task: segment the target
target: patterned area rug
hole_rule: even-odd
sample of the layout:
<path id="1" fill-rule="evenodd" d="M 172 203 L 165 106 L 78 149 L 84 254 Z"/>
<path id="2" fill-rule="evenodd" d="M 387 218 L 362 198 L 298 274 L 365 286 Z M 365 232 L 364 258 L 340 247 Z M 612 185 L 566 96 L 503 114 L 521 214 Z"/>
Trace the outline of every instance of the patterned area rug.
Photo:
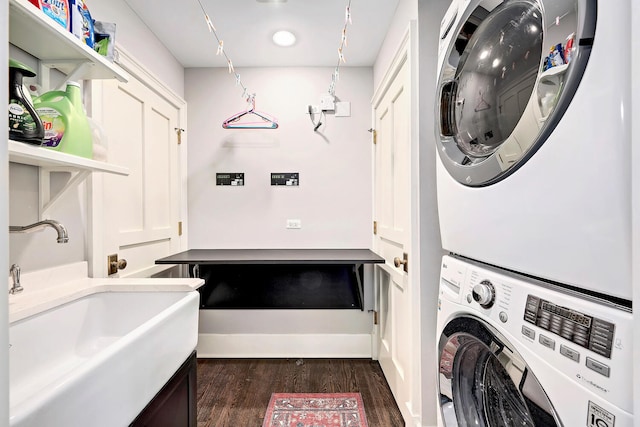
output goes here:
<path id="1" fill-rule="evenodd" d="M 360 393 L 273 393 L 264 419 L 263 427 L 368 427 L 362 399 Z"/>

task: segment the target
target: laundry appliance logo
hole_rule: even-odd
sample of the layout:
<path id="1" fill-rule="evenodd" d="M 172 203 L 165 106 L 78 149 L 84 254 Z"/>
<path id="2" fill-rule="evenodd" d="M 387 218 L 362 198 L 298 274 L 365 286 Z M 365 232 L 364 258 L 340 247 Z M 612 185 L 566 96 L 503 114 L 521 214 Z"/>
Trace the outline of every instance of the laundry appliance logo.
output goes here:
<path id="1" fill-rule="evenodd" d="M 593 387 L 605 393 L 609 393 L 611 391 L 606 388 L 598 384 L 590 379 L 583 376 L 579 373 L 577 375 L 576 373 L 576 378 L 584 383 Z"/>
<path id="2" fill-rule="evenodd" d="M 615 427 L 615 415 L 591 401 L 589 401 L 587 421 L 587 427 Z"/>

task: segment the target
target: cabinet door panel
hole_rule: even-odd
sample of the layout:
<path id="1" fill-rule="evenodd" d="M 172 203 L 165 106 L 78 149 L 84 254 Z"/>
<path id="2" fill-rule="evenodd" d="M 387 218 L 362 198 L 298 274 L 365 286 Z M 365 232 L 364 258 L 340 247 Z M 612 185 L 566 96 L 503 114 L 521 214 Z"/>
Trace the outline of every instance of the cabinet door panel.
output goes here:
<path id="1" fill-rule="evenodd" d="M 416 346 L 411 340 L 414 315 L 411 303 L 415 293 L 411 286 L 411 277 L 403 265 L 394 263 L 404 259 L 405 253 L 410 260 L 411 214 L 410 185 L 411 155 L 411 136 L 410 132 L 411 106 L 409 65 L 405 62 L 397 67 L 397 73 L 380 99 L 374 106 L 377 141 L 375 148 L 374 190 L 377 233 L 374 239 L 374 246 L 377 253 L 386 259 L 385 265 L 376 265 L 376 309 L 379 314 L 379 326 L 376 343 L 379 362 L 395 398 L 406 420 L 411 419 L 407 408 L 411 408 L 416 398 L 412 393 L 414 387 L 415 373 L 411 356 L 416 353 Z"/>
<path id="2" fill-rule="evenodd" d="M 178 227 L 180 212 L 179 148 L 176 131 L 180 126 L 180 109 L 133 77 L 127 83 L 112 81 L 100 82 L 99 96 L 102 125 L 108 134 L 108 144 L 109 162 L 127 167 L 130 172 L 128 176 L 107 176 L 103 177 L 104 213 L 104 243 L 107 253 L 118 253 L 119 258 L 127 259 L 127 268 L 119 273 L 123 277 L 150 269 L 155 265 L 155 259 L 180 251 L 180 239 Z"/>

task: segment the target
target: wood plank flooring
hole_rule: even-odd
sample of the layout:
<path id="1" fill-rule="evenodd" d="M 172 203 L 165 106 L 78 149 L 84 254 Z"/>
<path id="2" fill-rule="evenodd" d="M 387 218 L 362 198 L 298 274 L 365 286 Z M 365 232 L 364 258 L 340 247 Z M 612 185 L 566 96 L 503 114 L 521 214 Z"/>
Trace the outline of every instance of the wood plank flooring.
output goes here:
<path id="1" fill-rule="evenodd" d="M 404 422 L 380 367 L 377 361 L 366 359 L 198 359 L 197 372 L 197 427 L 261 427 L 272 392 L 308 393 L 359 392 L 362 396 L 369 427 L 403 427 Z"/>

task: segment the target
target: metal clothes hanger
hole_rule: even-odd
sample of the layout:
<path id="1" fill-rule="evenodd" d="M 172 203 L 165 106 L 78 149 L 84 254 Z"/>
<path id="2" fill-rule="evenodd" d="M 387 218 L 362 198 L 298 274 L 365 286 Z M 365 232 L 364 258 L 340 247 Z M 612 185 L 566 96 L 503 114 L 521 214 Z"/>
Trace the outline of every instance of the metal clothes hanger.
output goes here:
<path id="1" fill-rule="evenodd" d="M 255 111 L 255 94 L 249 96 L 247 100 L 249 107 L 248 109 L 232 116 L 223 121 L 222 126 L 225 129 L 275 129 L 279 127 L 276 119 L 266 114 Z M 256 121 L 242 122 L 238 122 L 242 117 L 252 115 L 253 116 L 257 116 L 260 120 Z"/>

